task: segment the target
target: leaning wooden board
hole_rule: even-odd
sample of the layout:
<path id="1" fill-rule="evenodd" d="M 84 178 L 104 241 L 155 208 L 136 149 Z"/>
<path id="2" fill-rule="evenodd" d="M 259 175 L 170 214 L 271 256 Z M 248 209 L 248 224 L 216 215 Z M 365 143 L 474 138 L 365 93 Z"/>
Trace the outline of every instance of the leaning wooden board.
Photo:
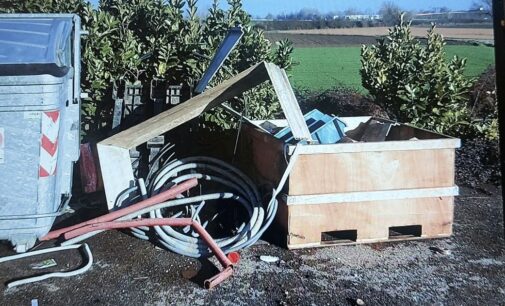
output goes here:
<path id="1" fill-rule="evenodd" d="M 455 169 L 455 149 L 460 146 L 460 140 L 405 125 L 394 124 L 383 142 L 362 142 L 325 145 L 304 145 L 297 148 L 299 156 L 290 175 L 283 197 L 279 199 L 279 210 L 277 216 L 277 229 L 289 248 L 298 248 L 331 245 L 345 243 L 364 243 L 403 239 L 437 238 L 450 236 L 452 231 L 454 196 L 459 193 L 454 181 Z M 285 169 L 294 147 L 286 145 L 266 132 L 250 124 L 245 124 L 242 136 L 240 156 L 242 167 L 267 192 L 276 185 Z M 340 118 L 349 123 L 349 134 L 360 139 L 358 122 L 367 122 L 369 118 Z M 373 118 L 373 120 L 392 123 L 388 120 Z M 361 128 L 362 135 L 366 129 Z"/>

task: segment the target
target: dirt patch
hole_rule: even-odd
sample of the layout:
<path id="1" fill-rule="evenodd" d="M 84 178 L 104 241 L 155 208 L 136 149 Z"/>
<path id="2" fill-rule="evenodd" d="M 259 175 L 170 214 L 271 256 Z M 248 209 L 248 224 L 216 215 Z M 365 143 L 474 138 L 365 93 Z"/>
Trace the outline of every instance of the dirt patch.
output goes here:
<path id="1" fill-rule="evenodd" d="M 202 290 L 198 275 L 214 273 L 215 259 L 198 260 L 180 256 L 157 248 L 148 242 L 139 240 L 118 231 L 101 234 L 88 241 L 93 252 L 95 263 L 90 271 L 83 275 L 66 279 L 51 279 L 40 283 L 6 290 L 0 286 L 0 305 L 29 305 L 32 299 L 37 299 L 40 305 L 211 305 L 353 305 L 357 299 L 362 299 L 368 305 L 443 305 L 501 305 L 505 299 L 505 260 L 501 203 L 501 197 L 497 194 L 489 195 L 470 189 L 463 188 L 461 197 L 456 200 L 455 213 L 454 236 L 446 239 L 353 246 L 343 246 L 292 251 L 267 244 L 258 244 L 241 252 L 241 259 L 233 277 L 212 291 Z M 2 264 L 0 271 L 0 282 L 34 273 L 27 268 L 28 260 L 15 263 Z M 57 269 L 66 270 L 79 265 L 79 255 L 75 252 L 69 252 L 62 256 L 51 255 L 60 264 Z M 273 264 L 262 262 L 258 257 L 262 255 L 278 256 L 280 261 Z M 0 249 L 0 257 L 12 253 L 4 244 Z M 432 251 L 436 249 L 446 250 L 445 255 Z"/>
<path id="2" fill-rule="evenodd" d="M 476 188 L 480 188 L 484 190 L 489 189 L 489 185 L 497 185 L 501 184 L 499 144 L 498 140 L 491 141 L 480 137 L 475 139 L 463 140 L 461 149 L 457 151 L 456 158 L 456 180 L 458 184 Z M 479 120 L 492 120 L 498 117 L 496 94 L 496 72 L 494 68 L 490 67 L 479 77 L 470 91 L 468 108 L 471 109 L 472 119 Z"/>
<path id="3" fill-rule="evenodd" d="M 309 112 L 313 109 L 318 109 L 324 113 L 342 117 L 363 116 L 373 116 L 385 118 L 389 118 L 388 114 L 378 105 L 374 103 L 371 99 L 352 90 L 353 89 L 339 88 L 338 89 L 328 90 L 321 93 L 307 92 L 301 92 L 297 93 L 301 108 L 303 113 Z"/>
<path id="4" fill-rule="evenodd" d="M 371 36 L 363 36 L 341 35 L 306 34 L 283 33 L 273 32 L 269 32 L 265 34 L 267 39 L 272 43 L 286 39 L 292 42 L 295 47 L 300 47 L 305 48 L 309 47 L 332 46 L 338 47 L 351 46 L 371 45 L 376 43 L 377 37 Z"/>
<path id="5" fill-rule="evenodd" d="M 272 43 L 287 39 L 292 42 L 295 47 L 302 48 L 333 47 L 346 47 L 376 44 L 378 36 L 354 35 L 336 35 L 314 34 L 302 34 L 274 32 L 267 32 L 265 35 L 268 40 Z M 474 45 L 477 43 L 473 40 L 464 40 L 446 39 L 445 41 L 447 45 Z M 424 42 L 426 38 L 421 37 L 417 38 L 422 42 Z M 487 43 L 489 41 L 481 41 Z"/>
<path id="6" fill-rule="evenodd" d="M 280 33 L 298 34 L 335 35 L 339 35 L 346 36 L 344 35 L 361 36 L 383 36 L 388 34 L 388 27 L 371 27 L 369 28 L 351 28 L 329 29 L 296 30 L 280 31 Z M 443 35 L 447 39 L 488 41 L 494 40 L 494 36 L 493 29 L 489 28 L 449 28 L 437 27 L 437 32 Z M 412 27 L 411 30 L 413 35 L 417 37 L 426 37 L 429 27 Z"/>
<path id="7" fill-rule="evenodd" d="M 469 102 L 469 107 L 471 108 L 473 117 L 483 119 L 492 117 L 493 118 L 497 118 L 497 110 L 496 87 L 496 71 L 494 67 L 489 67 L 478 79 L 475 83 L 470 93 Z"/>
<path id="8" fill-rule="evenodd" d="M 475 139 L 471 140 L 466 140 L 462 141 L 462 146 L 456 153 L 456 184 L 464 186 L 468 186 L 485 190 L 489 189 L 490 185 L 500 185 L 501 181 L 500 162 L 499 145 L 498 141 L 491 141 L 483 139 Z"/>

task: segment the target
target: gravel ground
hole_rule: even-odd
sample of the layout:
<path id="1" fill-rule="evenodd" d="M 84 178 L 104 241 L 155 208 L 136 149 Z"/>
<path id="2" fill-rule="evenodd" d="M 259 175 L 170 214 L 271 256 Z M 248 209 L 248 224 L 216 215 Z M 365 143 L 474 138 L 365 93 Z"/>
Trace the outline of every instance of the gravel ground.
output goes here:
<path id="1" fill-rule="evenodd" d="M 451 238 L 435 240 L 400 242 L 291 251 L 263 243 L 244 251 L 234 277 L 210 292 L 202 288 L 202 280 L 216 273 L 215 259 L 197 261 L 164 251 L 147 242 L 140 241 L 120 232 L 109 232 L 88 240 L 95 259 L 92 269 L 84 275 L 67 279 L 54 279 L 35 284 L 4 290 L 0 298 L 0 305 L 29 305 L 32 299 L 37 299 L 40 305 L 167 305 L 353 305 L 360 298 L 368 305 L 414 304 L 429 305 L 503 305 L 505 300 L 505 242 L 503 238 L 502 208 L 500 189 L 485 193 L 472 189 L 462 188 L 462 195 L 456 200 L 454 234 Z M 13 278 L 32 275 L 27 264 L 43 260 L 39 259 L 3 264 L 0 270 L 1 284 Z M 80 265 L 80 258 L 76 250 L 63 255 L 52 256 L 59 265 L 56 269 L 68 269 Z M 273 255 L 282 259 L 277 263 L 271 264 L 260 261 L 259 255 Z M 0 257 L 12 253 L 7 245 L 0 245 Z"/>

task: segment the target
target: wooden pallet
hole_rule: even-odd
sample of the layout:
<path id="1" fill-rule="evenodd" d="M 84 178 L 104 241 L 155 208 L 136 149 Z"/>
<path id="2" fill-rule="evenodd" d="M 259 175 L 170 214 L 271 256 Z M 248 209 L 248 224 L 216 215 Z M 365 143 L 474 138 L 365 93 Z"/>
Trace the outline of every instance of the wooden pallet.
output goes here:
<path id="1" fill-rule="evenodd" d="M 287 205 L 285 201 L 281 201 L 276 221 L 281 225 L 280 231 L 286 238 L 286 244 L 289 249 L 345 244 L 368 243 L 414 239 L 449 237 L 452 233 L 454 199 L 453 196 L 440 197 L 420 198 L 372 201 L 335 203 L 321 204 L 305 204 Z"/>

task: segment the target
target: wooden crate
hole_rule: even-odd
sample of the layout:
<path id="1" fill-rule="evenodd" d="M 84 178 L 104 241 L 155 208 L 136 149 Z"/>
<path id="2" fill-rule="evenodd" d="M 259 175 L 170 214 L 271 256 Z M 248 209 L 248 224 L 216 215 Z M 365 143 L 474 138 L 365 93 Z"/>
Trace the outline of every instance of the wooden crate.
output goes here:
<path id="1" fill-rule="evenodd" d="M 279 202 L 275 234 L 284 236 L 283 240 L 289 248 L 298 248 L 331 245 L 345 243 L 364 243 L 403 239 L 435 238 L 451 236 L 452 231 L 454 196 L 459 193 L 454 181 L 455 169 L 455 149 L 460 146 L 460 140 L 405 125 L 393 125 L 385 141 L 372 142 L 343 143 L 328 145 L 305 145 L 298 148 L 298 157 Z M 239 159 L 243 168 L 267 194 L 277 185 L 286 168 L 288 160 L 294 149 L 253 124 L 245 124 L 242 132 Z M 370 117 L 342 118 L 348 125 L 348 134 L 357 136 L 361 127 L 360 123 L 368 121 Z M 372 118 L 378 122 L 393 123 L 384 119 Z"/>

